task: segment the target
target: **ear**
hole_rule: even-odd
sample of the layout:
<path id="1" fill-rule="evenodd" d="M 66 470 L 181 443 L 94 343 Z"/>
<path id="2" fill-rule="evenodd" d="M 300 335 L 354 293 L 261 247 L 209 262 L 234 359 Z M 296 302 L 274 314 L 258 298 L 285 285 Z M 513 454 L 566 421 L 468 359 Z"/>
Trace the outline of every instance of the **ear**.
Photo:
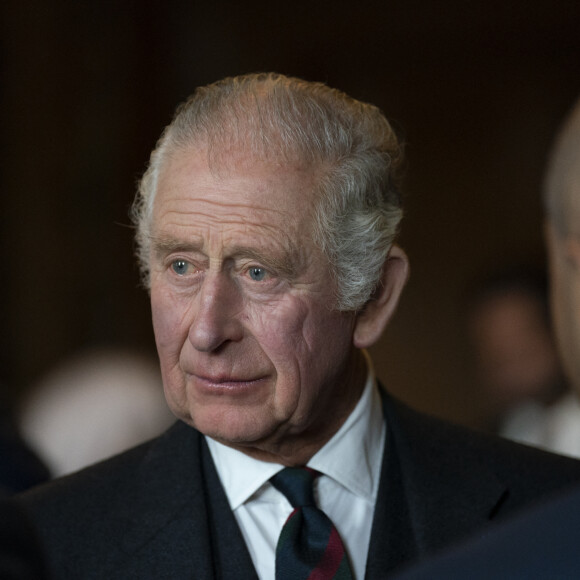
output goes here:
<path id="1" fill-rule="evenodd" d="M 358 348 L 368 348 L 378 340 L 382 334 L 395 310 L 409 274 L 409 263 L 406 255 L 402 249 L 397 246 L 393 245 L 390 250 L 385 263 L 379 285 L 374 295 L 365 306 L 363 310 L 358 313 L 355 323 L 353 338 L 354 346 Z"/>

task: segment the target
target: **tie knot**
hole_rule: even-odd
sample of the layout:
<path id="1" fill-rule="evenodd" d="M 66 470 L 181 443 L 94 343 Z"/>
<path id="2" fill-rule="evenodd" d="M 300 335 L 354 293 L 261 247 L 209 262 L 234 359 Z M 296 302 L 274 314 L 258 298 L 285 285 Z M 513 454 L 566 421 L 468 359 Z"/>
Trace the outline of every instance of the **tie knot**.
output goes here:
<path id="1" fill-rule="evenodd" d="M 313 493 L 313 483 L 315 479 L 320 473 L 309 468 L 303 467 L 287 467 L 271 478 L 271 482 L 280 492 L 284 494 L 293 507 L 302 507 L 315 505 Z"/>

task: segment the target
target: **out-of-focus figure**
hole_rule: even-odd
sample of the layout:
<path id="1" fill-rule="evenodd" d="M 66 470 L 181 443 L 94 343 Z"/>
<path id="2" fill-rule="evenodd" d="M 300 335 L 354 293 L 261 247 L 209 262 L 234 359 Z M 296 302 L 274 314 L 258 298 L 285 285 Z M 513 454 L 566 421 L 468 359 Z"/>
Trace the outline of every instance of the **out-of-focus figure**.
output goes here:
<path id="1" fill-rule="evenodd" d="M 113 455 L 157 435 L 175 420 L 165 402 L 158 366 L 153 359 L 125 350 L 100 349 L 85 352 L 65 361 L 40 382 L 24 405 L 20 418 L 21 430 L 26 441 L 47 464 L 53 477 L 66 474 Z"/>
<path id="2" fill-rule="evenodd" d="M 493 276 L 480 285 L 471 300 L 468 321 L 469 334 L 476 361 L 478 380 L 490 418 L 490 428 L 506 437 L 573 456 L 580 455 L 580 421 L 576 420 L 580 410 L 576 397 L 570 393 L 562 370 L 551 326 L 546 276 L 542 273 L 527 269 L 513 269 Z"/>

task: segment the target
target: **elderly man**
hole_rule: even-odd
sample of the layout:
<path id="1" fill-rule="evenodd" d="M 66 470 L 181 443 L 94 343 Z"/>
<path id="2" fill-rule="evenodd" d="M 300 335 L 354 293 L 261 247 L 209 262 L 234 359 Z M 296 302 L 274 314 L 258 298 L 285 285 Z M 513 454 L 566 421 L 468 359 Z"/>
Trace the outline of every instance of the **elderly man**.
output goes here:
<path id="1" fill-rule="evenodd" d="M 416 413 L 398 403 L 377 385 L 366 349 L 377 341 L 394 311 L 408 273 L 407 257 L 393 242 L 402 216 L 396 175 L 402 153 L 392 129 L 379 110 L 322 85 L 268 73 L 228 79 L 200 89 L 180 108 L 154 150 L 134 207 L 139 255 L 151 296 L 154 329 L 167 401 L 180 421 L 159 439 L 19 498 L 37 527 L 55 578 L 383 578 L 398 565 L 448 543 L 550 491 L 580 479 L 580 463 L 476 435 Z"/>
<path id="2" fill-rule="evenodd" d="M 528 580 L 554 578 L 576 578 L 580 576 L 580 552 L 578 548 L 578 531 L 580 527 L 580 489 L 579 487 L 496 528 L 492 528 L 481 538 L 474 538 L 431 561 L 425 563 L 400 576 L 400 580 L 487 580 L 491 578 L 524 578 Z M 577 395 L 580 390 L 580 103 L 579 100 L 563 127 L 556 141 L 548 167 L 545 189 L 546 232 L 552 287 L 551 303 L 556 333 L 565 370 Z M 576 430 L 580 429 L 580 405 L 577 400 L 569 408 L 570 417 L 575 417 L 577 424 Z"/>

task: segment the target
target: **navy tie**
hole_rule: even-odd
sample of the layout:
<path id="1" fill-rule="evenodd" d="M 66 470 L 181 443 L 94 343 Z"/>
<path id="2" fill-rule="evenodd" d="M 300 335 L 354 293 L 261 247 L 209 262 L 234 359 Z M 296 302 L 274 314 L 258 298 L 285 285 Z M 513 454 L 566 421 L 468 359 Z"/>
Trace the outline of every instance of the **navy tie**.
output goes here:
<path id="1" fill-rule="evenodd" d="M 351 580 L 353 577 L 343 543 L 336 529 L 330 520 L 315 504 L 313 493 L 313 482 L 319 473 L 311 469 L 298 467 L 299 468 L 285 468 L 271 479 L 271 483 L 286 496 L 294 509 L 283 526 L 276 549 L 276 580 Z"/>

